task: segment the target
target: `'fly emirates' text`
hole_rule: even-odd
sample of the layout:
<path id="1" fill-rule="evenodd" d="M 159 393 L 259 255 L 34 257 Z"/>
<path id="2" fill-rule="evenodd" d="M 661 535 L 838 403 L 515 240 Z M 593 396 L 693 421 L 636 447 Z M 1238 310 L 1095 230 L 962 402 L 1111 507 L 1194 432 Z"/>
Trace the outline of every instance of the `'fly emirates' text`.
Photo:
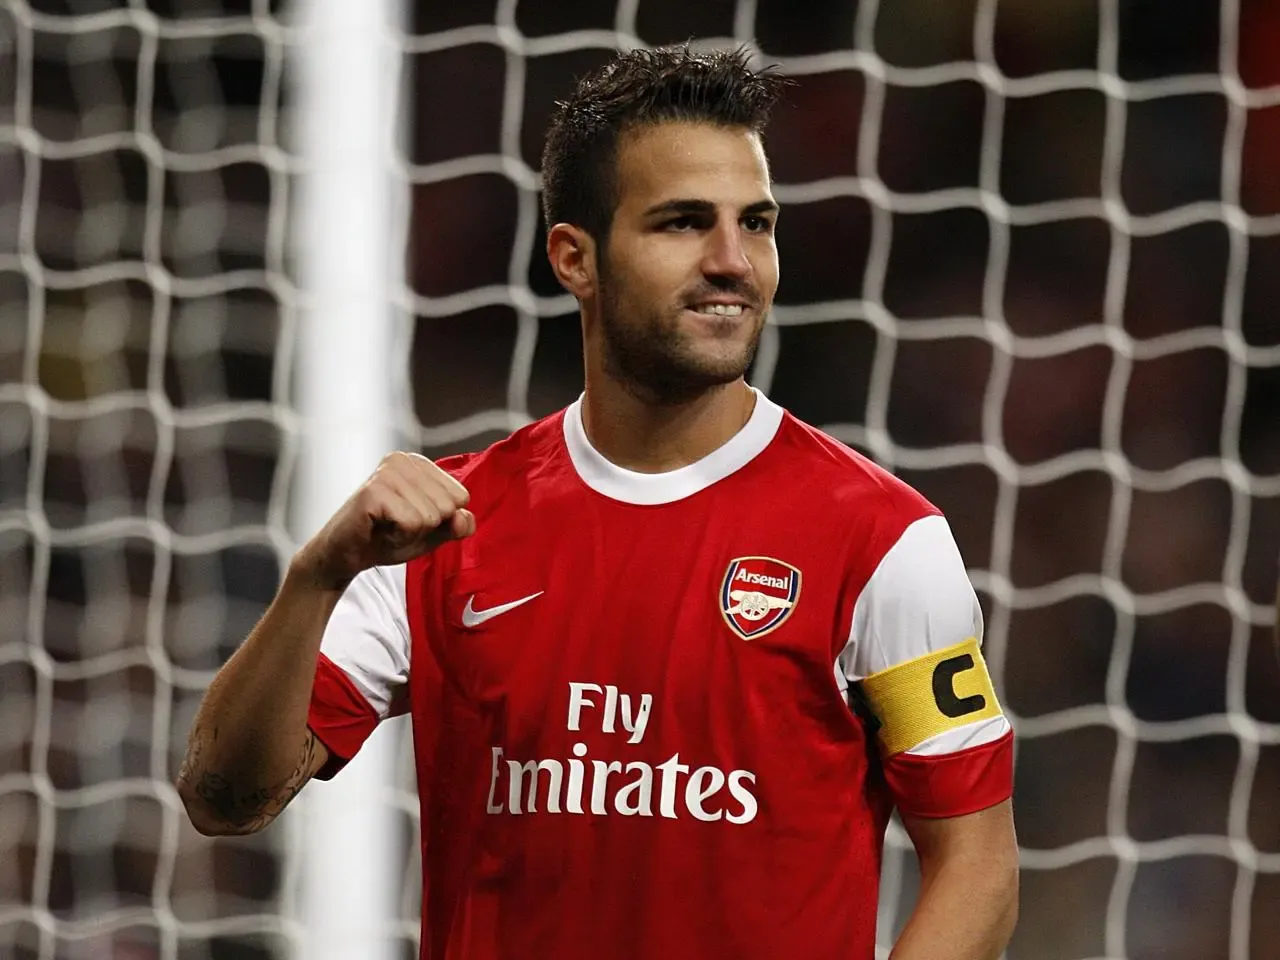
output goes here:
<path id="1" fill-rule="evenodd" d="M 750 786 L 757 780 L 754 773 L 744 770 L 725 771 L 715 766 L 692 766 L 681 762 L 678 752 L 660 764 L 585 759 L 589 748 L 581 741 L 572 745 L 573 759 L 505 760 L 503 747 L 492 746 L 492 765 L 487 807 L 488 814 L 558 813 L 583 814 L 587 808 L 592 814 L 676 818 L 686 814 L 702 821 L 724 820 L 734 824 L 748 823 L 758 815 L 758 804 Z M 585 712 L 598 711 L 602 733 L 627 735 L 626 744 L 639 744 L 644 737 L 653 703 L 653 694 L 642 693 L 637 702 L 614 686 L 571 682 L 569 688 L 567 730 L 581 731 Z"/>

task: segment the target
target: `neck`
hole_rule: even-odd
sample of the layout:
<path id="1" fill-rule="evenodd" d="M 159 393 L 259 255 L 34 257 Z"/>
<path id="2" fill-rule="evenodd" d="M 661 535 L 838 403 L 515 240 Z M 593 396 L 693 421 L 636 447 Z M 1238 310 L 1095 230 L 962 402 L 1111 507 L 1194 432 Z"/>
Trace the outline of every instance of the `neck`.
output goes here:
<path id="1" fill-rule="evenodd" d="M 677 469 L 698 461 L 723 445 L 743 428 L 755 406 L 755 395 L 742 378 L 710 388 L 686 400 L 672 404 L 659 404 L 647 401 L 599 369 L 586 370 L 586 387 L 582 408 L 584 429 L 591 444 L 603 457 L 618 466 L 641 473 L 659 473 Z"/>

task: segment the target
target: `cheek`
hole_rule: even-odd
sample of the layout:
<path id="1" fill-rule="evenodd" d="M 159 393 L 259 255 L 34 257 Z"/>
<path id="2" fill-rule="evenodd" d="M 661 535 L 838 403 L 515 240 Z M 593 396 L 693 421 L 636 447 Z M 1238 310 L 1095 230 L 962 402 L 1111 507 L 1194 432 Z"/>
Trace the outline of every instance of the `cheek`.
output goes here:
<path id="1" fill-rule="evenodd" d="M 776 246 L 771 243 L 766 250 L 761 251 L 759 257 L 753 259 L 753 267 L 761 294 L 771 300 L 778 286 L 780 270 L 779 260 Z"/>
<path id="2" fill-rule="evenodd" d="M 647 300 L 667 300 L 688 284 L 688 269 L 678 256 L 672 256 L 672 252 L 657 245 L 635 251 L 627 266 L 627 287 L 635 294 Z"/>

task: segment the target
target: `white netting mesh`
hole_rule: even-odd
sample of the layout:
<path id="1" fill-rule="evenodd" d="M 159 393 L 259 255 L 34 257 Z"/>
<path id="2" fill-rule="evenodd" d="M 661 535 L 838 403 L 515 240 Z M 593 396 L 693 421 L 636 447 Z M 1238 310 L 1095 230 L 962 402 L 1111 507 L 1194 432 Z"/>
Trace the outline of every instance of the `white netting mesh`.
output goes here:
<path id="1" fill-rule="evenodd" d="M 282 483 L 293 421 L 287 404 L 290 286 L 285 272 L 284 191 L 289 162 L 277 145 L 284 33 L 262 10 L 190 6 L 181 20 L 160 7 L 14 2 L 0 10 L 4 99 L 0 122 L 0 682 L 0 957 L 85 958 L 271 956 L 285 933 L 279 914 L 282 832 L 231 844 L 194 836 L 170 785 L 200 692 L 270 600 L 281 559 L 288 555 Z"/>
<path id="2" fill-rule="evenodd" d="M 1280 23 L 1265 3 L 829 1 L 546 3 L 423 3 L 400 43 L 411 82 L 413 129 L 396 167 L 413 202 L 399 341 L 406 441 L 434 455 L 476 447 L 569 401 L 580 388 L 577 323 L 542 262 L 536 167 L 550 100 L 612 47 L 700 38 L 751 43 L 799 82 L 775 120 L 770 145 L 782 203 L 783 286 L 752 379 L 791 409 L 897 470 L 947 510 L 988 610 L 987 654 L 1020 734 L 1018 797 L 1024 868 L 1023 917 L 1011 957 L 1266 958 L 1280 937 L 1280 709 L 1265 640 L 1280 532 L 1280 197 Z M 238 841 L 203 841 L 186 828 L 169 783 L 200 691 L 267 602 L 286 553 L 285 501 L 295 425 L 287 380 L 295 301 L 288 271 L 291 159 L 281 148 L 290 31 L 264 3 L 226 0 L 173 9 L 96 0 L 12 2 L 0 17 L 0 409 L 0 956 L 249 957 L 282 955 L 293 928 L 279 917 L 291 874 L 286 828 Z M 886 866 L 883 941 L 901 924 L 917 878 L 896 828 Z M 416 938 L 418 862 L 406 851 L 403 935 Z M 417 806 L 407 791 L 395 803 L 411 821 Z"/>

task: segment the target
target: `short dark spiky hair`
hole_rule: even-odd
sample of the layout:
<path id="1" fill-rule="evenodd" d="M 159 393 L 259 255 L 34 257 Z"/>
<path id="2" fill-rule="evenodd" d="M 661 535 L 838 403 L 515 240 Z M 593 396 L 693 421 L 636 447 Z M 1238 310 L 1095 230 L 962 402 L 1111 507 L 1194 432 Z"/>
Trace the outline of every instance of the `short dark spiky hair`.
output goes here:
<path id="1" fill-rule="evenodd" d="M 749 67 L 749 51 L 744 48 L 696 53 L 687 45 L 624 52 L 580 80 L 568 98 L 555 104 L 542 156 L 543 211 L 547 227 L 564 221 L 581 227 L 601 242 L 606 236 L 617 201 L 616 162 L 620 135 L 641 126 L 672 121 L 699 122 L 731 127 L 745 127 L 761 135 L 785 80 L 769 68 L 757 71 Z"/>

